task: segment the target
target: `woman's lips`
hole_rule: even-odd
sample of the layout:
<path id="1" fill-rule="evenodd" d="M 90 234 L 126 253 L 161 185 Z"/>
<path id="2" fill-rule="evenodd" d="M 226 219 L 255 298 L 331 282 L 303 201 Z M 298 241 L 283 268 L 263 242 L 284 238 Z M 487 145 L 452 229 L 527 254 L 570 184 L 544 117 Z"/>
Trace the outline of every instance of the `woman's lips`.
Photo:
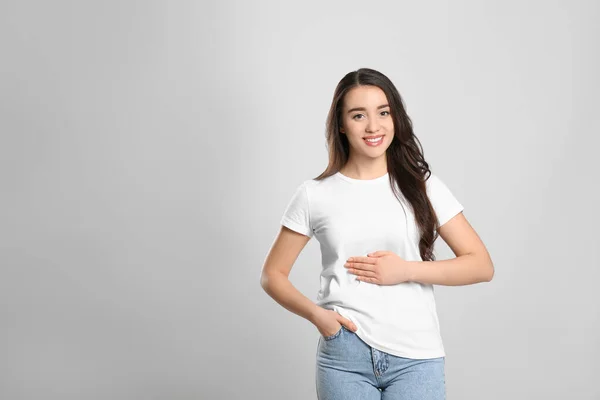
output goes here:
<path id="1" fill-rule="evenodd" d="M 367 140 L 367 138 L 363 138 L 363 139 L 368 146 L 372 147 L 376 147 L 382 144 L 384 135 L 381 135 L 381 136 L 374 138 L 370 140 Z"/>

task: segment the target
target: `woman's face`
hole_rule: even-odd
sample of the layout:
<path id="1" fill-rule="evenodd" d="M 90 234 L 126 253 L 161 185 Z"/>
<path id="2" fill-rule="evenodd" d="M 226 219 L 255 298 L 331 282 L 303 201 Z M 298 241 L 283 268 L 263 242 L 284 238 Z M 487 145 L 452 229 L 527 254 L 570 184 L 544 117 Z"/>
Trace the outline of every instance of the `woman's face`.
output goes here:
<path id="1" fill-rule="evenodd" d="M 340 132 L 346 134 L 353 152 L 369 157 L 378 157 L 385 153 L 394 136 L 394 127 L 385 93 L 377 86 L 368 85 L 353 88 L 344 96 L 342 111 Z"/>

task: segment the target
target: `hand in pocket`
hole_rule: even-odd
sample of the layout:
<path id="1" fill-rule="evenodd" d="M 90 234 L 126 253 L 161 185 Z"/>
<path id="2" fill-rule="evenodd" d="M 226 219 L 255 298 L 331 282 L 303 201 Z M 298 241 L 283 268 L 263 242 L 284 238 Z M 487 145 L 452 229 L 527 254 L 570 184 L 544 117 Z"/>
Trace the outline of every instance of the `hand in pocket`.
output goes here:
<path id="1" fill-rule="evenodd" d="M 355 324 L 335 311 L 321 308 L 315 315 L 312 322 L 317 328 L 322 336 L 327 337 L 333 336 L 341 329 L 342 325 L 352 332 L 358 330 Z"/>

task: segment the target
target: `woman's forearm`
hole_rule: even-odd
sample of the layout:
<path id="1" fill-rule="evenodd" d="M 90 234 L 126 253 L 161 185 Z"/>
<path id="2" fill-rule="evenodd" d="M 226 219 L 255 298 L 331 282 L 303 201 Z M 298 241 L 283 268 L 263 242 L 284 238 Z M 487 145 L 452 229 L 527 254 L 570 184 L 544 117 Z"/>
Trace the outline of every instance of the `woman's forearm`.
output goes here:
<path id="1" fill-rule="evenodd" d="M 472 254 L 467 254 L 452 259 L 431 261 L 412 261 L 408 262 L 412 265 L 411 274 L 411 281 L 429 284 L 453 286 L 466 285 L 490 281 L 494 274 L 494 267 L 488 256 Z"/>
<path id="2" fill-rule="evenodd" d="M 288 310 L 306 319 L 313 323 L 313 317 L 320 307 L 305 296 L 293 286 L 288 277 L 280 273 L 275 272 L 261 276 L 261 286 L 275 301 Z"/>

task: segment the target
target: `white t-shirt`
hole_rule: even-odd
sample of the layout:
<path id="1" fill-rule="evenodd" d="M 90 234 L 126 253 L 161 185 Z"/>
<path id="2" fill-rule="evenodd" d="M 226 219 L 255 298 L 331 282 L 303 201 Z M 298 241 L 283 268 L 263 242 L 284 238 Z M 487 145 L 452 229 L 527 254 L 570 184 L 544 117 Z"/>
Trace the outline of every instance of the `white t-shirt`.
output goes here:
<path id="1" fill-rule="evenodd" d="M 358 329 L 356 333 L 363 341 L 372 347 L 396 356 L 418 359 L 445 357 L 432 285 L 415 282 L 409 282 L 393 285 L 380 285 L 357 280 L 344 266 L 348 258 L 354 256 L 365 256 L 369 253 L 380 250 L 392 251 L 407 261 L 422 261 L 418 246 L 418 232 L 411 206 L 399 193 L 403 201 L 399 201 L 392 191 L 388 174 L 369 180 L 353 179 L 338 172 L 320 181 L 309 179 L 298 186 L 283 214 L 281 224 L 295 231 L 317 239 L 320 244 L 322 259 L 322 270 L 316 304 L 324 308 L 333 310 L 355 323 Z M 440 226 L 462 211 L 463 207 L 439 178 L 433 172 L 426 182 L 427 193 L 440 222 Z"/>

